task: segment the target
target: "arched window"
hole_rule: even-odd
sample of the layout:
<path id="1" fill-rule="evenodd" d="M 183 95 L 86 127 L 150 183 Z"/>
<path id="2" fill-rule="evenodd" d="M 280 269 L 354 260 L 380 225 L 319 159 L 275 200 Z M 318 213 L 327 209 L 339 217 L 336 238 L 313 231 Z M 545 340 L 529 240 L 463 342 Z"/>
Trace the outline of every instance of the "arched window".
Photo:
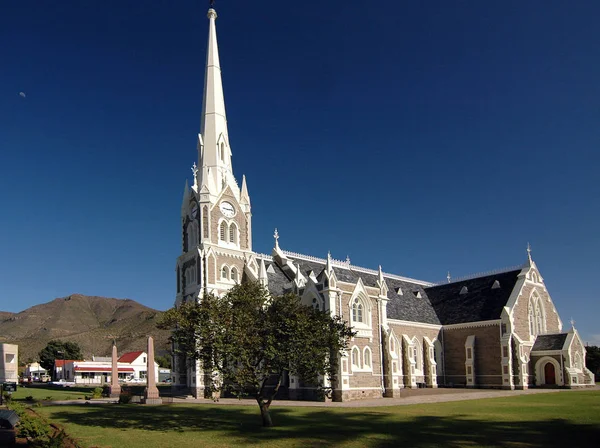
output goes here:
<path id="1" fill-rule="evenodd" d="M 232 223 L 229 228 L 229 241 L 232 243 L 237 244 L 237 226 L 233 223 Z"/>
<path id="2" fill-rule="evenodd" d="M 227 231 L 227 226 L 226 222 L 223 221 L 220 226 L 220 240 L 225 241 L 226 241 Z"/>
<path id="3" fill-rule="evenodd" d="M 531 278 L 532 282 L 537 283 L 539 283 L 539 278 L 536 272 L 534 270 L 531 274 Z"/>
<path id="4" fill-rule="evenodd" d="M 393 335 L 390 335 L 389 347 L 390 353 L 395 353 L 396 344 L 395 343 L 395 339 Z"/>
<path id="5" fill-rule="evenodd" d="M 546 331 L 545 312 L 541 298 L 535 293 L 531 297 L 529 305 L 529 322 L 530 332 L 532 336 L 536 336 L 545 333 Z"/>
<path id="6" fill-rule="evenodd" d="M 231 270 L 231 280 L 235 282 L 238 282 L 238 271 L 236 267 L 232 267 Z"/>
<path id="7" fill-rule="evenodd" d="M 365 347 L 364 349 L 363 356 L 363 366 L 365 369 L 369 369 L 372 368 L 371 361 L 371 351 L 369 347 Z"/>
<path id="8" fill-rule="evenodd" d="M 421 344 L 417 338 L 415 337 L 412 342 L 413 348 L 413 358 L 415 362 L 415 370 L 421 372 L 422 372 L 423 368 L 423 357 L 422 348 Z"/>
<path id="9" fill-rule="evenodd" d="M 353 322 L 365 323 L 364 322 L 364 307 L 360 300 L 356 297 L 353 302 L 352 309 L 352 318 Z"/>
<path id="10" fill-rule="evenodd" d="M 319 310 L 321 309 L 319 301 L 318 302 L 317 298 L 313 298 L 312 301 L 312 307 L 315 309 Z"/>
<path id="11" fill-rule="evenodd" d="M 358 348 L 354 347 L 351 352 L 351 360 L 352 366 L 356 368 L 360 368 L 360 352 Z"/>
<path id="12" fill-rule="evenodd" d="M 229 269 L 227 266 L 223 266 L 221 272 L 221 278 L 224 279 L 229 279 Z"/>
<path id="13" fill-rule="evenodd" d="M 221 142 L 220 147 L 220 151 L 221 161 L 225 161 L 225 153 L 224 144 L 225 143 Z"/>

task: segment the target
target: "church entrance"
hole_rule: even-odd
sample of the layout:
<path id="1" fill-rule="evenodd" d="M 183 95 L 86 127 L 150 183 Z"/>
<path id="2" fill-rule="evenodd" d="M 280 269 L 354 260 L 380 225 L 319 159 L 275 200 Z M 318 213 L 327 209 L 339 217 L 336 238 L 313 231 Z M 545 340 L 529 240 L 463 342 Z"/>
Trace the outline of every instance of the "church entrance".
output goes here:
<path id="1" fill-rule="evenodd" d="M 556 383 L 555 372 L 555 368 L 554 366 L 551 362 L 547 362 L 544 367 L 544 371 L 545 383 L 547 385 L 555 385 Z"/>

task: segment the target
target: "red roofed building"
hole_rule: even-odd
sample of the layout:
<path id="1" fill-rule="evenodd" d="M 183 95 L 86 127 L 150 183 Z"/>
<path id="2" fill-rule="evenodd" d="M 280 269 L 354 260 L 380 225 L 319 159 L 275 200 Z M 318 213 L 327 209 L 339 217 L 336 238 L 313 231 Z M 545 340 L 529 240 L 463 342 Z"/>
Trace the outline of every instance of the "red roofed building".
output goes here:
<path id="1" fill-rule="evenodd" d="M 64 380 L 73 381 L 77 384 L 100 384 L 109 383 L 111 379 L 112 366 L 110 361 L 90 361 L 56 360 L 55 365 L 55 369 L 60 368 L 65 374 Z M 144 383 L 147 376 L 147 352 L 139 351 L 125 353 L 119 358 L 117 363 L 118 369 L 119 381 Z M 158 377 L 158 363 L 155 362 L 155 373 L 157 379 Z"/>

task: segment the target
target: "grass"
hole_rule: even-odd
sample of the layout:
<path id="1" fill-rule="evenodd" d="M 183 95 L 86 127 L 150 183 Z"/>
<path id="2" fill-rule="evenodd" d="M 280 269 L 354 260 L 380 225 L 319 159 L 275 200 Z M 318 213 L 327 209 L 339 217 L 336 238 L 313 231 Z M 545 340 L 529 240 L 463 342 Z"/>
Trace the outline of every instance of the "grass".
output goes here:
<path id="1" fill-rule="evenodd" d="M 36 409 L 52 421 L 64 424 L 68 433 L 85 446 L 119 447 L 126 448 L 145 447 L 194 447 L 201 446 L 222 447 L 239 446 L 282 447 L 328 446 L 343 447 L 387 447 L 408 446 L 413 447 L 462 446 L 517 447 L 522 448 L 564 446 L 576 447 L 597 446 L 600 439 L 600 391 L 576 391 L 456 402 L 373 408 L 288 407 L 271 408 L 276 428 L 261 428 L 258 408 L 243 406 L 191 405 L 168 405 L 160 406 L 116 405 L 49 406 Z"/>
<path id="2" fill-rule="evenodd" d="M 24 387 L 19 386 L 12 396 L 14 400 L 25 401 L 25 397 L 32 396 L 34 400 L 39 401 L 49 399 L 53 401 L 82 399 L 83 401 L 85 395 L 91 395 L 92 388 L 73 387 L 73 388 L 54 387 L 46 385 L 37 385 Z"/>

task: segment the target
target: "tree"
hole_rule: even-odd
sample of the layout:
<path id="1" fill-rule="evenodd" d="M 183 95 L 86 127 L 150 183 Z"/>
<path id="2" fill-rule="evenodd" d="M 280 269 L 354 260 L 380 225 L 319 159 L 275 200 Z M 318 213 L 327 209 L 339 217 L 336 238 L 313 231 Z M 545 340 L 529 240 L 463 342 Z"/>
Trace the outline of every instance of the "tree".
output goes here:
<path id="1" fill-rule="evenodd" d="M 279 389 L 285 370 L 306 383 L 316 385 L 323 394 L 331 394 L 331 388 L 322 385 L 334 383 L 338 366 L 338 354 L 347 348 L 348 339 L 355 334 L 344 321 L 327 313 L 301 304 L 299 297 L 291 294 L 273 298 L 266 289 L 257 283 L 249 282 L 234 286 L 223 298 L 207 293 L 199 303 L 183 304 L 166 312 L 159 326 L 164 329 L 174 329 L 171 338 L 175 345 L 177 353 L 199 361 L 203 370 L 212 374 L 211 387 L 213 391 L 228 391 L 237 397 L 250 396 L 255 398 L 260 408 L 263 426 L 274 426 L 268 409 Z"/>
<path id="2" fill-rule="evenodd" d="M 75 360 L 79 360 L 83 359 L 80 346 L 76 343 L 72 342 L 66 342 L 58 340 L 50 340 L 46 347 L 39 352 L 40 364 L 43 368 L 49 371 L 52 370 L 56 359 Z"/>
<path id="3" fill-rule="evenodd" d="M 596 346 L 586 346 L 586 367 L 595 374 L 597 378 L 600 376 L 600 347 Z"/>
<path id="4" fill-rule="evenodd" d="M 157 356 L 159 355 L 155 356 L 155 362 L 157 362 L 160 367 L 170 369 L 171 367 L 171 360 L 169 356 Z"/>

